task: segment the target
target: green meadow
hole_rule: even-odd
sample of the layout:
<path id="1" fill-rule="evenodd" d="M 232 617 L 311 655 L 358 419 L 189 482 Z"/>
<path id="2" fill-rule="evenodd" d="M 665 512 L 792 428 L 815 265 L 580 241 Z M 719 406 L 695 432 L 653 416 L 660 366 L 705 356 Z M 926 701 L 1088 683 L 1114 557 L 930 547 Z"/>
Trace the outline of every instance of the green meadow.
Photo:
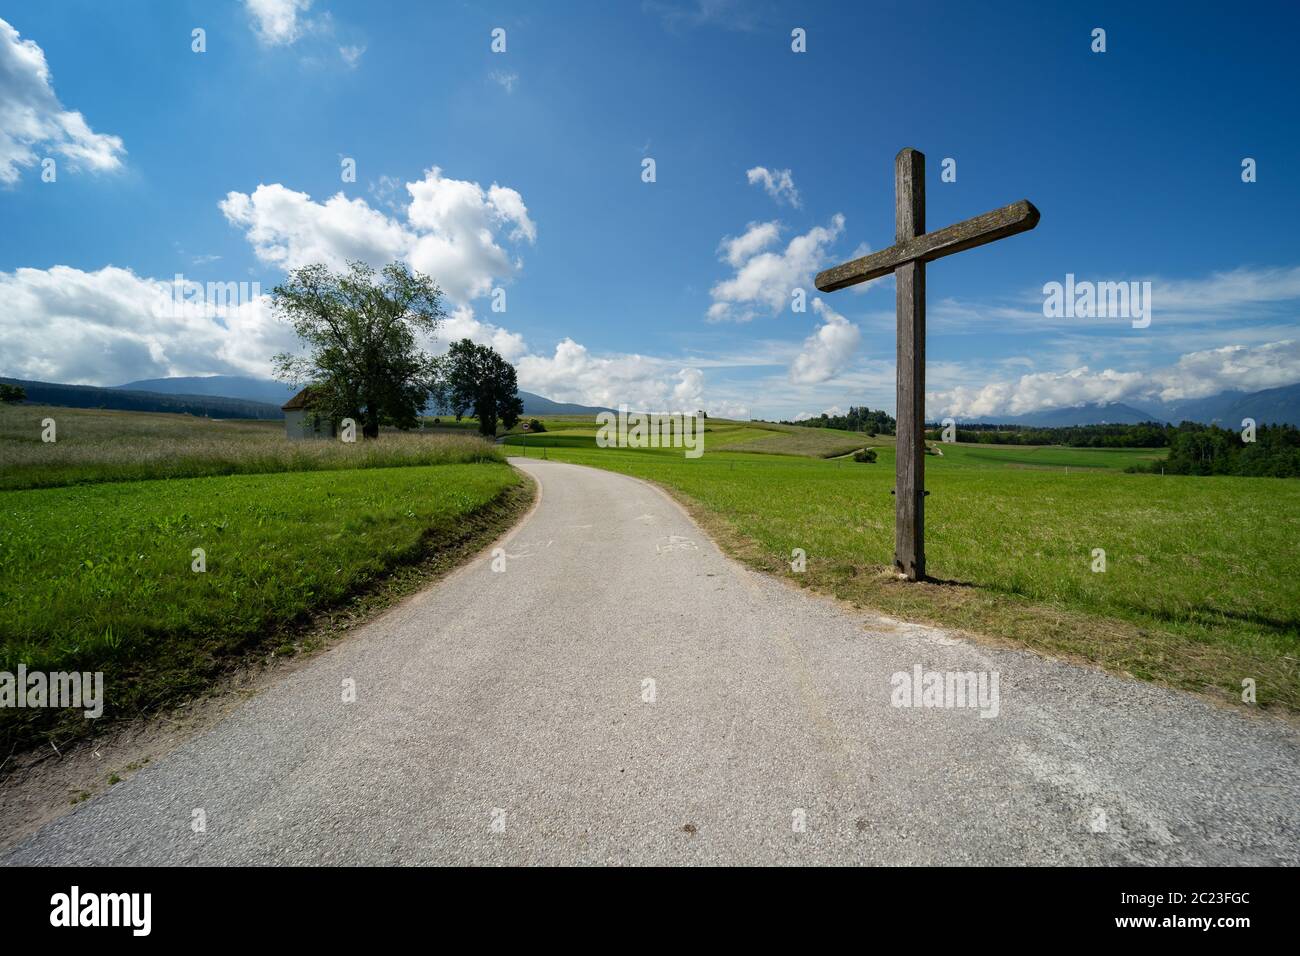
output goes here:
<path id="1" fill-rule="evenodd" d="M 350 443 L 334 441 L 286 441 L 283 422 L 197 418 L 190 415 L 67 408 L 36 405 L 0 406 L 0 491 L 76 484 L 225 475 L 466 463 L 499 458 L 494 449 L 469 431 L 385 432 L 373 441 Z M 42 441 L 42 421 L 55 420 L 55 442 Z"/>
<path id="2" fill-rule="evenodd" d="M 930 583 L 900 583 L 891 572 L 894 528 L 892 439 L 837 433 L 811 438 L 791 433 L 827 430 L 709 421 L 703 457 L 687 460 L 679 449 L 599 449 L 593 422 L 546 421 L 548 433 L 506 438 L 513 451 L 611 469 L 656 482 L 681 499 L 734 554 L 755 566 L 887 615 L 954 628 L 1106 667 L 1111 670 L 1240 701 L 1243 679 L 1255 680 L 1259 703 L 1300 709 L 1300 481 L 1283 479 L 1125 474 L 1126 466 L 1163 459 L 1163 450 L 943 444 L 927 458 L 926 549 Z M 872 465 L 832 456 L 846 438 L 852 447 L 876 447 L 879 460 Z M 790 570 L 793 549 L 806 551 L 806 572 Z M 1105 550 L 1105 572 L 1094 571 L 1093 549 Z"/>
<path id="3" fill-rule="evenodd" d="M 104 671 L 109 716 L 143 714 L 204 691 L 239 662 L 315 646 L 315 625 L 336 615 L 348 620 L 419 584 L 491 539 L 527 506 L 527 484 L 501 453 L 540 456 L 611 469 L 656 482 L 682 501 L 731 553 L 755 567 L 895 618 L 925 622 L 1237 701 L 1244 678 L 1255 680 L 1260 704 L 1300 710 L 1300 482 L 1284 479 L 1127 474 L 1127 466 L 1160 461 L 1163 451 L 947 444 L 927 459 L 927 562 L 932 581 L 910 586 L 893 576 L 893 439 L 825 429 L 710 420 L 702 458 L 687 459 L 680 449 L 599 449 L 591 418 L 547 418 L 543 434 L 512 431 L 498 447 L 470 435 L 470 423 L 356 443 L 284 441 L 279 423 L 212 421 L 179 415 L 0 407 L 0 670 Z M 60 741 L 88 732 L 90 722 L 51 711 L 6 709 L 0 713 L 0 744 Z M 58 442 L 39 442 L 39 419 L 49 413 L 58 421 Z M 875 464 L 853 462 L 853 450 L 875 447 Z M 806 552 L 806 571 L 790 569 L 794 549 Z M 1092 571 L 1096 548 L 1105 549 L 1105 573 Z M 203 549 L 205 570 L 195 571 L 195 549 Z"/>
<path id="4" fill-rule="evenodd" d="M 324 612 L 342 612 L 397 594 L 408 571 L 413 584 L 470 553 L 504 529 L 530 498 L 523 480 L 492 445 L 471 436 L 393 435 L 353 446 L 337 442 L 285 442 L 282 423 L 214 422 L 185 416 L 55 409 L 59 441 L 31 444 L 30 407 L 20 406 L 0 422 L 0 510 L 0 671 L 103 671 L 109 716 L 133 715 L 203 691 L 232 664 L 254 653 L 293 653 L 309 635 L 306 626 Z M 80 713 L 0 709 L 0 743 L 27 742 L 44 735 L 60 741 L 90 730 Z M 203 551 L 203 570 L 196 570 L 195 548 Z"/>

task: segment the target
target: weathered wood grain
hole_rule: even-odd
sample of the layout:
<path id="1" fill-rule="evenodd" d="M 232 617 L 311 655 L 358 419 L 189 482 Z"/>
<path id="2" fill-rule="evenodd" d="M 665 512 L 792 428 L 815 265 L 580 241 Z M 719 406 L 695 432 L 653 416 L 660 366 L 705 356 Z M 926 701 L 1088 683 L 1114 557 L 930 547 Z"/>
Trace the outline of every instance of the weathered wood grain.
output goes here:
<path id="1" fill-rule="evenodd" d="M 897 239 L 894 246 L 842 264 L 819 273 L 815 280 L 816 287 L 823 292 L 833 291 L 884 276 L 910 261 L 930 262 L 943 257 L 1033 229 L 1039 223 L 1040 213 L 1028 200 L 1023 200 L 930 233 L 920 234 L 909 240 Z"/>
<path id="2" fill-rule="evenodd" d="M 895 494 L 896 528 L 895 569 L 911 580 L 924 578 L 925 568 L 923 544 L 924 500 L 925 261 L 915 258 L 896 266 L 897 373 L 896 378 L 896 483 Z M 904 247 L 925 233 L 924 156 L 917 150 L 906 148 L 896 156 L 895 173 L 896 201 L 896 242 Z"/>

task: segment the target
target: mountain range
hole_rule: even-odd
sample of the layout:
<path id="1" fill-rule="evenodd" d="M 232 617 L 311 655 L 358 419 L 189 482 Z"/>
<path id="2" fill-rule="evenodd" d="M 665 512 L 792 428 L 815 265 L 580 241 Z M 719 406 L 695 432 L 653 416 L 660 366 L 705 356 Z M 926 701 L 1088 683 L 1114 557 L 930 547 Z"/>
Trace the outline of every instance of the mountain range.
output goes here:
<path id="1" fill-rule="evenodd" d="M 1145 409 L 1124 403 L 1098 403 L 1041 410 L 1021 415 L 1005 415 L 958 419 L 959 423 L 998 424 L 1050 427 L 1103 424 L 1134 424 L 1148 421 L 1177 423 L 1191 421 L 1239 430 L 1243 418 L 1252 418 L 1259 424 L 1289 424 L 1300 428 L 1300 383 L 1253 392 L 1226 391 L 1205 398 L 1167 403 L 1146 403 Z"/>
<path id="2" fill-rule="evenodd" d="M 109 388 L 0 378 L 0 382 L 20 385 L 25 389 L 28 402 L 75 407 L 187 413 L 218 418 L 276 419 L 282 417 L 280 408 L 297 390 L 280 382 L 252 377 L 215 375 L 140 380 Z M 1026 414 L 959 418 L 960 423 L 998 424 L 1055 427 L 1112 423 L 1129 424 L 1150 421 L 1177 423 L 1186 420 L 1239 429 L 1242 419 L 1252 417 L 1258 424 L 1283 423 L 1300 427 L 1300 383 L 1253 392 L 1227 391 L 1205 398 L 1171 403 L 1148 404 L 1144 409 L 1125 403 L 1099 403 L 1042 410 Z M 594 415 L 609 408 L 559 402 L 519 389 L 525 416 Z"/>
<path id="3" fill-rule="evenodd" d="M 274 404 L 277 408 L 287 402 L 299 389 L 277 381 L 251 377 L 214 375 L 198 377 L 176 377 L 134 381 L 117 388 L 173 394 L 178 393 L 231 397 Z M 517 390 L 517 394 L 524 403 L 524 416 L 593 415 L 601 411 L 612 410 L 600 407 L 558 402 L 524 390 Z"/>
<path id="4" fill-rule="evenodd" d="M 277 419 L 284 417 L 279 405 L 229 396 L 180 392 L 165 393 L 131 388 L 108 388 L 95 386 L 71 385 L 0 377 L 0 382 L 21 386 L 29 403 L 78 408 L 97 408 L 134 411 L 179 413 L 212 418 Z"/>
<path id="5" fill-rule="evenodd" d="M 29 402 L 70 407 L 183 413 L 216 418 L 278 419 L 284 417 L 280 407 L 299 390 L 277 381 L 252 377 L 214 375 L 140 380 L 113 387 L 73 385 L 4 378 L 0 382 L 23 386 Z M 528 391 L 519 390 L 524 416 L 594 415 L 611 409 L 555 401 Z"/>

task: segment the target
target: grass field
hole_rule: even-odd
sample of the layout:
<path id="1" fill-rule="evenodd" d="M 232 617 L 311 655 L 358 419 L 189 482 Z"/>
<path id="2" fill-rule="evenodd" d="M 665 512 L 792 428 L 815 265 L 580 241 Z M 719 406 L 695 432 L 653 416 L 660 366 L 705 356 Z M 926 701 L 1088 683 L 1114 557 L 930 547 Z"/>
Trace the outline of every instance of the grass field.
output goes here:
<path id="1" fill-rule="evenodd" d="M 891 616 L 957 628 L 1236 701 L 1244 678 L 1256 680 L 1260 704 L 1300 710 L 1300 482 L 1284 479 L 1210 478 L 1125 474 L 1126 466 L 1163 458 L 1160 450 L 1095 450 L 1054 447 L 943 445 L 927 461 L 927 558 L 933 581 L 909 586 L 892 576 L 894 440 L 845 432 L 709 420 L 703 458 L 687 459 L 680 450 L 597 449 L 591 419 L 556 418 L 541 435 L 509 434 L 507 450 L 609 468 L 658 482 L 685 502 L 727 549 L 754 566 Z M 135 714 L 201 691 L 243 654 L 293 650 L 307 622 L 326 609 L 351 606 L 434 560 L 443 568 L 502 528 L 527 500 L 519 474 L 504 465 L 500 448 L 459 433 L 391 435 L 374 442 L 285 442 L 279 423 L 217 422 L 183 416 L 24 407 L 0 410 L 0 670 L 103 670 L 111 714 Z M 51 711 L 0 711 L 0 742 L 85 733 L 85 721 L 45 725 Z M 863 446 L 878 450 L 875 465 L 835 457 Z M 58 442 L 39 442 L 41 417 L 58 421 Z M 807 552 L 807 571 L 794 574 L 788 562 L 795 547 Z M 1106 573 L 1092 572 L 1093 548 L 1106 550 Z M 193 549 L 205 551 L 206 571 L 192 571 Z"/>
<path id="2" fill-rule="evenodd" d="M 927 564 L 934 582 L 909 586 L 892 576 L 894 455 L 891 439 L 866 440 L 880 455 L 876 465 L 812 459 L 797 435 L 783 440 L 765 427 L 752 437 L 774 455 L 745 454 L 740 436 L 711 421 L 728 440 L 717 444 L 706 434 L 706 455 L 690 461 L 678 450 L 597 449 L 593 426 L 528 437 L 529 452 L 568 461 L 608 468 L 656 481 L 685 500 L 734 553 L 758 567 L 890 615 L 967 630 L 1099 664 L 1135 676 L 1240 699 L 1243 678 L 1255 679 L 1260 703 L 1300 709 L 1300 482 L 1283 479 L 1211 478 L 1124 474 L 1127 465 L 1162 459 L 1162 450 L 968 445 L 940 445 L 943 456 L 927 456 Z M 795 547 L 807 552 L 807 572 L 794 574 L 788 562 Z M 1106 572 L 1092 572 L 1094 548 L 1106 550 Z"/>
<path id="3" fill-rule="evenodd" d="M 369 443 L 285 442 L 280 423 L 214 422 L 185 416 L 55 409 L 59 441 L 32 446 L 26 433 L 14 438 L 8 413 L 0 440 L 6 489 L 0 492 L 0 671 L 104 671 L 109 715 L 131 714 L 201 691 L 231 661 L 247 650 L 292 649 L 296 628 L 320 612 L 384 587 L 395 570 L 484 544 L 519 510 L 522 480 L 493 446 L 470 437 L 393 436 Z M 53 711 L 0 709 L 0 741 L 29 740 L 39 731 L 72 735 L 88 729 Z M 195 548 L 205 551 L 206 571 L 193 571 Z M 13 489 L 24 484 L 51 484 L 58 478 L 64 486 Z M 31 460 L 42 452 L 58 457 L 52 464 Z M 220 472 L 202 477 L 172 477 L 197 471 Z M 149 480 L 123 480 L 140 473 L 160 476 Z"/>
<path id="4" fill-rule="evenodd" d="M 287 441 L 282 422 L 198 418 L 186 415 L 78 409 L 34 405 L 0 406 L 0 491 L 74 484 L 222 475 L 467 463 L 499 458 L 493 446 L 472 434 L 382 434 L 376 441 L 349 443 L 338 441 Z M 56 442 L 43 442 L 41 421 L 54 418 Z"/>

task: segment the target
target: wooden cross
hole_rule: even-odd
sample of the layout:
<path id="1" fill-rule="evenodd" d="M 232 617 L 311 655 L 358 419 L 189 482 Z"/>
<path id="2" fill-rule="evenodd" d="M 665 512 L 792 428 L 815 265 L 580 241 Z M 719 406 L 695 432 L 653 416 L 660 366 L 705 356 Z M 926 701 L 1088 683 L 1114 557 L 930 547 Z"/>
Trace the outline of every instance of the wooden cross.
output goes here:
<path id="1" fill-rule="evenodd" d="M 896 213 L 896 243 L 891 247 L 819 272 L 814 283 L 821 292 L 831 292 L 895 272 L 896 282 L 897 352 L 896 433 L 896 530 L 895 569 L 910 581 L 925 578 L 924 538 L 924 456 L 925 336 L 925 263 L 1032 229 L 1039 223 L 1040 212 L 1026 199 L 928 234 L 925 230 L 924 154 L 910 147 L 898 152 L 895 163 Z"/>

